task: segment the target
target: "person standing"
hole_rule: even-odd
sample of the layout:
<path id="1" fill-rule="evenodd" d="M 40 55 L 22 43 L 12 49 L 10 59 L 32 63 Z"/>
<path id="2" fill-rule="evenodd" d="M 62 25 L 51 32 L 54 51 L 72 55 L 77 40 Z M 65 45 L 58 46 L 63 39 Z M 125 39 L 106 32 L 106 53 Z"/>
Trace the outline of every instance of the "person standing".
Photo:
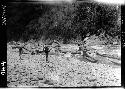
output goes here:
<path id="1" fill-rule="evenodd" d="M 45 46 L 43 49 L 44 53 L 45 51 L 46 58 L 46 62 L 48 62 L 48 60 L 49 62 L 48 57 L 50 50 L 48 46 Z"/>

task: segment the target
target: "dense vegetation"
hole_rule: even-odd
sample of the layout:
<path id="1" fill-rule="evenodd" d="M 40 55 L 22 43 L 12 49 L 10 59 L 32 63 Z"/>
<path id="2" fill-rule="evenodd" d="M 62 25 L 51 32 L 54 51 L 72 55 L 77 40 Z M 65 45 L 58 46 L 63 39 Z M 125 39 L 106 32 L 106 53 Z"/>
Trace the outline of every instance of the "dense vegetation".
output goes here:
<path id="1" fill-rule="evenodd" d="M 41 4 L 15 3 L 10 3 L 12 4 L 8 4 L 8 20 L 7 33 L 7 37 L 8 41 L 15 40 L 17 40 L 16 41 L 21 39 L 25 41 L 26 41 L 30 39 L 37 39 L 44 38 L 44 40 L 49 39 L 47 38 L 53 39 L 57 39 L 55 38 L 60 37 L 62 40 L 63 38 L 64 43 L 67 43 L 70 39 L 80 37 L 80 40 L 83 40 L 89 32 L 90 35 L 96 34 L 94 35 L 99 35 L 100 33 L 105 32 L 105 35 L 109 35 L 113 37 L 118 36 L 120 37 L 120 8 L 118 9 L 117 10 L 116 6 L 101 5 L 90 3 L 85 3 L 65 4 L 51 5 L 45 4 Z"/>

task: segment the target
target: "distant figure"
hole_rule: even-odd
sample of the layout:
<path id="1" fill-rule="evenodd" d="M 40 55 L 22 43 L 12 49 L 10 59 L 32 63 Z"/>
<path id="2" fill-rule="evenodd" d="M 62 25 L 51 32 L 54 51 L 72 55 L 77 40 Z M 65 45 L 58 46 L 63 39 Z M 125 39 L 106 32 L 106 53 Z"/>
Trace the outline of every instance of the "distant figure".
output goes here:
<path id="1" fill-rule="evenodd" d="M 33 51 L 32 50 L 31 55 L 35 55 L 35 52 Z"/>
<path id="2" fill-rule="evenodd" d="M 21 56 L 24 52 L 23 51 L 23 47 L 18 46 L 16 47 L 12 47 L 12 49 L 14 49 L 18 48 L 19 50 L 19 54 L 21 60 Z"/>
<path id="3" fill-rule="evenodd" d="M 78 43 L 79 49 L 78 51 L 81 51 L 82 50 L 82 46 L 79 44 Z"/>
<path id="4" fill-rule="evenodd" d="M 18 48 L 19 49 L 19 53 L 20 59 L 22 59 L 21 56 L 23 54 L 28 54 L 26 53 L 25 53 L 23 49 L 27 50 L 27 51 L 31 52 L 31 51 L 27 49 L 23 46 L 15 46 L 17 47 L 12 47 L 12 49 L 14 49 Z"/>
<path id="5" fill-rule="evenodd" d="M 79 48 L 78 52 L 79 50 L 80 52 L 80 54 L 83 55 L 83 49 L 82 45 L 78 44 Z"/>
<path id="6" fill-rule="evenodd" d="M 22 59 L 21 56 L 23 53 L 23 48 L 21 47 L 19 47 L 19 53 L 20 59 Z"/>
<path id="7" fill-rule="evenodd" d="M 46 57 L 46 62 L 48 62 L 48 57 L 50 50 L 48 46 L 45 46 L 43 49 L 44 53 L 45 51 Z"/>
<path id="8" fill-rule="evenodd" d="M 71 52 L 66 52 L 68 53 L 64 54 L 64 56 L 67 60 L 71 60 L 70 59 L 72 55 Z"/>

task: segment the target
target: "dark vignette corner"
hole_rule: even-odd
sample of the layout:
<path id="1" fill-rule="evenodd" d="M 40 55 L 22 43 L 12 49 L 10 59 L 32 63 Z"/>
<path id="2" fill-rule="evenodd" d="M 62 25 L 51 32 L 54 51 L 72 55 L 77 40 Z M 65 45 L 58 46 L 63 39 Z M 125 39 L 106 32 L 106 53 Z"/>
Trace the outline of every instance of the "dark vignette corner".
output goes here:
<path id="1" fill-rule="evenodd" d="M 7 7 L 5 3 L 3 3 L 5 2 L 1 3 L 1 26 L 0 27 L 1 27 L 0 31 L 1 29 L 0 34 L 0 55 L 1 53 L 0 58 L 0 63 L 6 62 L 5 63 L 4 65 L 5 69 L 5 75 L 0 74 L 0 87 L 7 87 L 7 57 L 6 59 L 7 55 L 7 51 L 6 53 L 7 48 L 6 44 L 7 40 L 6 35 L 6 30 L 7 26 L 6 25 L 6 20 L 4 23 L 5 18 L 4 21 L 2 17 L 6 18 L 7 12 L 6 14 L 7 10 L 6 12 L 6 7 Z M 2 70 L 3 67 L 1 63 L 0 65 L 1 65 L 0 69 Z"/>

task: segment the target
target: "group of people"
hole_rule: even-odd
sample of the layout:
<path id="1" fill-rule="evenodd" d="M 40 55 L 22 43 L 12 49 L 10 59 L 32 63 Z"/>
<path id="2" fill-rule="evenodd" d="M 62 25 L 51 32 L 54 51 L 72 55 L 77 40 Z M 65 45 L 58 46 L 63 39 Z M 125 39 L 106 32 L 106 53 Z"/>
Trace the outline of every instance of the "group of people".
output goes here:
<path id="1" fill-rule="evenodd" d="M 35 52 L 27 49 L 26 47 L 25 49 L 25 45 L 22 45 L 16 44 L 15 47 L 11 47 L 14 49 L 19 49 L 19 53 L 20 59 L 22 59 L 21 56 L 23 54 L 27 54 L 23 51 L 25 50 L 29 51 L 31 54 L 32 55 L 43 53 L 45 53 L 46 57 L 46 62 L 48 62 L 48 56 L 51 49 L 50 46 L 46 45 L 46 43 L 43 47 L 43 50 L 42 51 L 38 50 L 35 50 Z M 54 40 L 51 44 L 54 42 L 58 45 L 55 45 L 55 47 L 59 46 L 59 43 L 58 42 Z"/>
<path id="2" fill-rule="evenodd" d="M 34 52 L 33 50 L 32 52 L 24 47 L 22 46 L 17 46 L 12 48 L 14 49 L 18 48 L 19 49 L 19 53 L 20 59 L 22 59 L 21 56 L 21 55 L 25 53 L 24 50 L 25 49 L 26 50 L 31 52 L 31 54 L 32 55 L 36 54 Z M 42 52 L 38 50 L 36 50 L 38 54 L 39 53 L 43 53 L 44 52 L 46 56 L 46 60 L 48 63 L 48 57 L 50 50 L 49 46 L 46 46 L 44 47 Z"/>
<path id="3" fill-rule="evenodd" d="M 19 49 L 19 53 L 20 59 L 22 59 L 21 56 L 21 55 L 25 53 L 24 50 L 24 49 L 32 53 L 30 54 L 33 55 L 38 54 L 45 53 L 46 57 L 46 62 L 49 62 L 48 57 L 51 50 L 51 47 L 45 44 L 43 47 L 43 50 L 41 51 L 39 50 L 31 51 L 27 49 L 23 46 L 18 46 L 14 47 Z M 51 44 L 52 46 L 52 43 L 56 43 L 56 46 L 55 44 L 53 48 L 56 48 L 56 50 L 60 51 L 60 46 L 59 42 L 58 42 L 54 40 Z M 82 48 L 80 44 L 78 45 L 79 49 L 78 51 L 82 52 L 81 53 L 82 56 L 83 54 L 83 46 Z"/>

